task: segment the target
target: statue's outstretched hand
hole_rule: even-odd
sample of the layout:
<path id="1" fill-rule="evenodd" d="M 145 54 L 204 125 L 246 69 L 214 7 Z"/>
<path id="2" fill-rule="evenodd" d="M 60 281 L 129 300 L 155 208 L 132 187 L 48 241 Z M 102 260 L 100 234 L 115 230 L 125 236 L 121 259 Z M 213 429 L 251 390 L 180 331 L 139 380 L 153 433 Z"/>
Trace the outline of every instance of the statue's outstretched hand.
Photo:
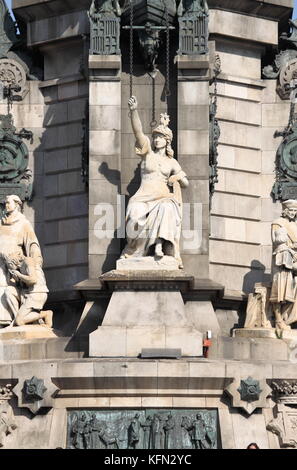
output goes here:
<path id="1" fill-rule="evenodd" d="M 136 110 L 138 106 L 138 104 L 137 100 L 135 96 L 133 96 L 129 99 L 128 104 L 130 111 Z"/>

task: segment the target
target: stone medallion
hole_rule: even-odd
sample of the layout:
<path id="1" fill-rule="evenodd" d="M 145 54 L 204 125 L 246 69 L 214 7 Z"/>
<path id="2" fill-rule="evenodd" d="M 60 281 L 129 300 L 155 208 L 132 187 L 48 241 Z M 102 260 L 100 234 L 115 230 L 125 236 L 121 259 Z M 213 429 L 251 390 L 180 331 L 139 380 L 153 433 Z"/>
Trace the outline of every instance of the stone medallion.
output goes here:
<path id="1" fill-rule="evenodd" d="M 290 96 L 291 91 L 290 86 L 291 81 L 295 79 L 297 79 L 297 58 L 292 58 L 286 65 L 286 66 L 281 68 L 279 79 L 279 87 L 278 91 L 280 95 L 283 99 L 288 99 Z"/>
<path id="2" fill-rule="evenodd" d="M 20 88 L 18 95 L 23 99 L 28 91 L 26 87 L 26 74 L 24 69 L 16 60 L 9 58 L 2 58 L 0 61 L 0 81 L 4 87 L 15 86 Z"/>

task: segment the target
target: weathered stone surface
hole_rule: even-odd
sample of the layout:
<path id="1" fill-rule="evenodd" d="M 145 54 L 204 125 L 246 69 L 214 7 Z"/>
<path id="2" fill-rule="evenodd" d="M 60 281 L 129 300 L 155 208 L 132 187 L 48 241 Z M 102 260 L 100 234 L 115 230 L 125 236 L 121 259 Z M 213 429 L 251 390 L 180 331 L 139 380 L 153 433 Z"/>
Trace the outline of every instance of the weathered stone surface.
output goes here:
<path id="1" fill-rule="evenodd" d="M 278 44 L 278 31 L 277 24 L 274 22 L 260 18 L 242 15 L 228 11 L 212 9 L 210 11 L 210 19 L 209 28 L 211 33 L 216 34 L 260 42 L 276 45 Z"/>
<path id="2" fill-rule="evenodd" d="M 119 259 L 116 266 L 117 270 L 124 271 L 136 271 L 140 270 L 144 271 L 151 270 L 179 270 L 179 263 L 173 257 L 165 256 L 159 260 L 152 257 L 147 256 L 142 258 L 133 258 Z"/>
<path id="3" fill-rule="evenodd" d="M 25 326 L 8 327 L 4 329 L 0 330 L 0 341 L 13 340 L 35 339 L 40 338 L 55 338 L 59 336 L 59 332 L 57 332 L 42 325 L 23 325 Z"/>

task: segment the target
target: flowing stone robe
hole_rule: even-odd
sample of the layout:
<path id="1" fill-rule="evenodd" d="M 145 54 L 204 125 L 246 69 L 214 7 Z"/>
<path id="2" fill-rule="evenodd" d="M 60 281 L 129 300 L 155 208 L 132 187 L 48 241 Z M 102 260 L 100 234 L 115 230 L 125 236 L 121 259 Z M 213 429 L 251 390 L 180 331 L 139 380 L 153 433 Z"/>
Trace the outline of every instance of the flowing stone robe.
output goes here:
<path id="1" fill-rule="evenodd" d="M 153 152 L 148 136 L 145 143 L 142 148 L 136 147 L 136 153 L 142 157 L 141 170 L 141 183 L 140 187 L 136 193 L 130 200 L 127 209 L 126 219 L 127 241 L 128 242 L 122 254 L 134 257 L 142 257 L 147 255 L 151 246 L 153 246 L 158 238 L 162 238 L 167 242 L 163 248 L 166 255 L 172 256 L 181 262 L 179 246 L 182 220 L 182 203 L 181 190 L 179 182 L 175 182 L 173 186 L 173 192 L 171 192 L 167 183 L 170 175 L 179 175 L 180 179 L 186 176 L 179 164 L 175 159 L 167 157 L 160 157 Z"/>
<path id="2" fill-rule="evenodd" d="M 281 217 L 272 223 L 273 260 L 272 263 L 272 276 L 273 276 L 270 302 L 283 304 L 282 312 L 284 321 L 289 325 L 297 321 L 297 304 L 296 300 L 297 294 L 297 286 L 295 274 L 297 276 L 297 222 L 291 221 L 284 217 Z"/>
<path id="3" fill-rule="evenodd" d="M 25 216 L 20 212 L 18 212 L 9 217 L 2 217 L 0 224 L 0 297 L 1 301 L 0 308 L 0 325 L 8 325 L 12 320 L 11 315 L 6 302 L 4 294 L 5 289 L 9 284 L 9 275 L 4 261 L 2 255 L 7 255 L 21 250 L 25 256 L 32 257 L 33 248 L 34 246 L 34 256 L 36 260 L 40 259 L 40 265 L 41 263 L 42 257 L 38 240 L 32 226 Z"/>

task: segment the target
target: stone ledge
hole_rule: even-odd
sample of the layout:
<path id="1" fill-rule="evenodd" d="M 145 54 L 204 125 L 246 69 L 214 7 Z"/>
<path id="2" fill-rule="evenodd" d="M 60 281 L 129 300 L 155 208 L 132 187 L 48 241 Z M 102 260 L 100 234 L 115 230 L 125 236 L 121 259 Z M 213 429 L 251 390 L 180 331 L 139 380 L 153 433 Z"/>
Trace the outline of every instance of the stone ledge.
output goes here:
<path id="1" fill-rule="evenodd" d="M 89 69 L 121 69 L 122 56 L 120 55 L 89 55 Z"/>
<path id="2" fill-rule="evenodd" d="M 202 55 L 197 55 L 199 54 L 195 55 L 180 55 L 176 56 L 174 61 L 177 65 L 177 68 L 180 69 L 192 70 L 193 69 L 208 69 L 209 67 L 209 56 L 208 54 Z"/>
<path id="3" fill-rule="evenodd" d="M 163 286 L 164 290 L 168 290 L 168 285 L 176 285 L 181 292 L 186 300 L 205 300 L 222 299 L 224 294 L 224 286 L 209 279 L 199 279 L 187 274 L 180 270 L 176 271 L 164 271 L 150 272 L 143 271 L 138 273 L 126 271 L 127 272 L 119 272 L 115 270 L 102 275 L 99 279 L 88 279 L 74 285 L 74 289 L 80 292 L 82 297 L 88 300 L 93 300 L 98 298 L 109 297 L 114 290 L 120 290 L 127 289 L 127 284 L 136 290 L 151 290 L 157 282 L 159 286 Z M 151 283 L 151 289 L 145 288 L 145 283 Z M 237 302 L 240 299 L 236 298 Z"/>
<path id="4" fill-rule="evenodd" d="M 40 81 L 39 88 L 46 88 L 54 86 L 62 85 L 71 83 L 79 81 L 85 81 L 85 77 L 81 74 L 76 74 L 62 78 L 53 79 L 41 82 Z"/>
<path id="5" fill-rule="evenodd" d="M 99 279 L 103 286 L 111 290 L 175 290 L 186 291 L 194 286 L 194 277 L 180 270 L 172 271 L 165 270 L 133 271 L 122 271 L 114 270 L 102 275 Z"/>

